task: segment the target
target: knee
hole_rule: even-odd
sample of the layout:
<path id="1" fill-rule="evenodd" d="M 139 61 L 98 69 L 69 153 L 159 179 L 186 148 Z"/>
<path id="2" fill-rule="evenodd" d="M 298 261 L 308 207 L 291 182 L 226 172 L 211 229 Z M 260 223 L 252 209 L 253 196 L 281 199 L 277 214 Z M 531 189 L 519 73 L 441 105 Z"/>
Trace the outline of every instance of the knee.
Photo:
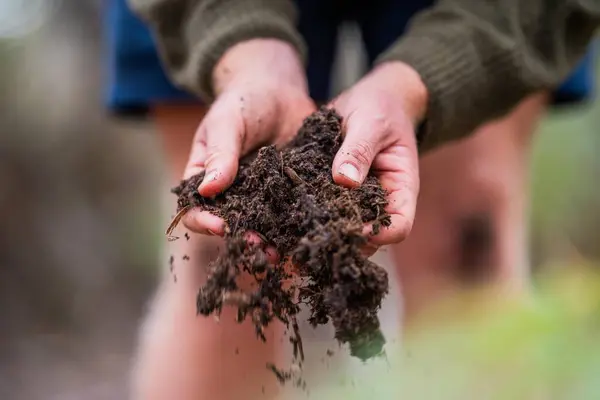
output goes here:
<path id="1" fill-rule="evenodd" d="M 131 371 L 131 398 L 139 400 L 166 398 L 160 387 L 161 376 L 164 372 L 161 367 L 165 362 L 163 356 L 171 352 L 167 348 L 170 342 L 175 343 L 174 339 L 166 332 L 173 324 L 168 319 L 171 311 L 176 311 L 175 302 L 169 298 L 163 285 L 157 292 L 151 303 L 147 314 L 139 329 L 137 348 Z"/>
<path id="2" fill-rule="evenodd" d="M 456 270 L 457 278 L 466 284 L 473 284 L 485 282 L 490 278 L 495 262 L 495 252 L 498 236 L 495 221 L 490 212 L 483 212 L 469 215 L 461 218 L 457 224 L 457 242 L 455 250 L 457 254 Z"/>
<path id="3" fill-rule="evenodd" d="M 165 277 L 151 302 L 146 316 L 140 326 L 136 352 L 131 371 L 131 398 L 138 400 L 160 400 L 173 398 L 186 399 L 197 398 L 195 394 L 199 390 L 194 378 L 189 375 L 196 372 L 194 361 L 201 356 L 195 336 L 199 335 L 195 310 L 194 293 L 182 290 Z"/>

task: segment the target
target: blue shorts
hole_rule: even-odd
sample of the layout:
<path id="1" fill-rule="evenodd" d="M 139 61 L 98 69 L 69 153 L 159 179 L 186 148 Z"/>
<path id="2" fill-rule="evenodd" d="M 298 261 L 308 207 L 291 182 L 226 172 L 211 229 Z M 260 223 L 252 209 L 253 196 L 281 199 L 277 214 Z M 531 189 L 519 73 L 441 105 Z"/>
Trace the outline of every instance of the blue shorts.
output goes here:
<path id="1" fill-rule="evenodd" d="M 410 18 L 417 12 L 431 5 L 434 0 L 350 0 L 344 1 L 326 0 L 296 0 L 300 14 L 298 29 L 308 45 L 310 57 L 307 67 L 307 75 L 311 96 L 318 101 L 327 101 L 329 97 L 330 77 L 336 48 L 339 25 L 346 20 L 356 21 L 360 27 L 369 62 L 371 63 L 402 34 Z M 198 102 L 193 96 L 174 87 L 169 81 L 160 63 L 153 40 L 147 28 L 128 8 L 125 0 L 109 0 L 104 11 L 105 40 L 107 80 L 105 88 L 105 104 L 112 111 L 123 114 L 145 112 L 151 104 L 170 102 Z M 591 50 L 572 74 L 555 93 L 556 103 L 580 102 L 592 97 L 595 84 L 594 78 L 594 54 Z"/>

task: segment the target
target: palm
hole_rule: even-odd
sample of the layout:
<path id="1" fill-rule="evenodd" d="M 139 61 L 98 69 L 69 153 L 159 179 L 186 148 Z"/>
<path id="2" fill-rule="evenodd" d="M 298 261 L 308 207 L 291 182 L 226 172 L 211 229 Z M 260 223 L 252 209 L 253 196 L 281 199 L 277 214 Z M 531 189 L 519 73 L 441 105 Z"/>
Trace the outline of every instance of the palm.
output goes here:
<path id="1" fill-rule="evenodd" d="M 374 159 L 371 170 L 380 181 L 383 187 L 388 193 L 388 205 L 386 210 L 391 216 L 391 227 L 382 230 L 378 235 L 371 238 L 371 242 L 376 245 L 383 245 L 397 242 L 406 238 L 410 231 L 414 220 L 416 204 L 414 200 L 418 194 L 419 186 L 419 179 L 418 162 L 414 162 L 417 155 L 415 151 L 404 145 L 396 143 L 382 150 Z"/>

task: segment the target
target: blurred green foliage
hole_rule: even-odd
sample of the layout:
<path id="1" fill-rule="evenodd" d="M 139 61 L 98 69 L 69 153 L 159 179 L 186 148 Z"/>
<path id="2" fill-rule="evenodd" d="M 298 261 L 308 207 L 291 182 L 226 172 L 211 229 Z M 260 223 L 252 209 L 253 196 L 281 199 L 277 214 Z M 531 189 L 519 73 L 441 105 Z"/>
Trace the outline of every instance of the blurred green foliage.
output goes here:
<path id="1" fill-rule="evenodd" d="M 319 398 L 369 399 L 403 399 L 438 400 L 490 399 L 497 400 L 540 399 L 591 400 L 600 397 L 600 346 L 596 345 L 600 337 L 600 276 L 596 268 L 574 267 L 543 279 L 534 295 L 508 301 L 500 299 L 495 290 L 469 294 L 448 301 L 440 308 L 433 310 L 408 333 L 403 345 L 388 345 L 387 362 L 375 361 L 361 373 L 359 378 L 330 385 L 319 394 Z"/>
<path id="2" fill-rule="evenodd" d="M 542 241 L 546 258 L 560 257 L 555 247 L 562 247 L 560 242 L 568 238 L 588 256 L 596 258 L 600 257 L 600 249 L 597 232 L 600 225 L 600 191 L 597 184 L 597 176 L 600 171 L 600 160 L 597 156 L 600 150 L 600 102 L 594 100 L 588 104 L 555 108 L 551 109 L 541 125 L 534 145 L 531 180 L 532 202 L 532 226 L 536 236 Z M 600 78 L 600 66 L 595 75 Z"/>

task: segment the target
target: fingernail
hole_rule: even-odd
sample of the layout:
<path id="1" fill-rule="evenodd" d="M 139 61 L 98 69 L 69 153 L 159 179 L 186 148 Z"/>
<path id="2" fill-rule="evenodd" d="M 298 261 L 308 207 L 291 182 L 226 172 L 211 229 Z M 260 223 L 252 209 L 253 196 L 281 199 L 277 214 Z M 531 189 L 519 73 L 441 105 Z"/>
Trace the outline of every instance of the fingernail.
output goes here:
<path id="1" fill-rule="evenodd" d="M 361 183 L 361 178 L 360 173 L 357 168 L 353 165 L 349 163 L 345 163 L 340 166 L 339 171 L 340 174 L 357 183 Z"/>
<path id="2" fill-rule="evenodd" d="M 216 170 L 211 170 L 207 172 L 202 182 L 202 184 L 205 184 L 210 182 L 216 180 L 218 173 L 218 171 Z"/>
<path id="3" fill-rule="evenodd" d="M 207 234 L 210 236 L 217 236 L 217 234 L 216 233 L 209 229 L 207 229 Z"/>

